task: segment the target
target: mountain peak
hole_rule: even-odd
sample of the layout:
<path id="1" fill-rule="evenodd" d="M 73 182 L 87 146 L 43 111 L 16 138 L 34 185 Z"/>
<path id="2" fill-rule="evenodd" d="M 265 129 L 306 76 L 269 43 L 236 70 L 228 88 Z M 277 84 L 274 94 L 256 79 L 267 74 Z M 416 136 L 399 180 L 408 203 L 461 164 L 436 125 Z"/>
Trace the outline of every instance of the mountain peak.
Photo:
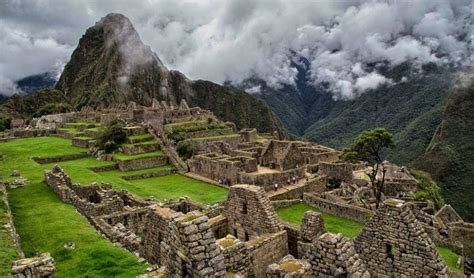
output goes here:
<path id="1" fill-rule="evenodd" d="M 121 103 L 126 103 L 133 101 L 140 105 L 151 105 L 153 99 L 162 100 L 177 103 L 183 98 L 192 105 L 211 110 L 219 117 L 225 120 L 234 122 L 240 127 L 257 127 L 261 132 L 283 131 L 281 124 L 267 105 L 246 93 L 206 81 L 191 81 L 182 74 L 176 71 L 169 71 L 151 49 L 143 43 L 138 33 L 129 19 L 121 14 L 112 13 L 104 17 L 86 31 L 80 40 L 55 87 L 64 93 L 74 108 L 79 109 L 85 106 L 97 107 L 101 106 L 106 107 Z"/>

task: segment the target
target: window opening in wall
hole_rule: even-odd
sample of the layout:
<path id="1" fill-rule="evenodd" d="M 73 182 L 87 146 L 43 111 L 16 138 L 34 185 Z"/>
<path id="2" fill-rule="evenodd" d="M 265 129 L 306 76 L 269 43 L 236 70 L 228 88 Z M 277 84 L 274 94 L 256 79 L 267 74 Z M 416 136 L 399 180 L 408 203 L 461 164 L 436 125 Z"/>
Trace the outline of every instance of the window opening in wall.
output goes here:
<path id="1" fill-rule="evenodd" d="M 233 229 L 234 237 L 238 238 L 237 230 L 235 229 Z"/>
<path id="2" fill-rule="evenodd" d="M 245 241 L 249 241 L 249 236 L 247 232 L 245 232 Z"/>
<path id="3" fill-rule="evenodd" d="M 242 205 L 242 212 L 241 210 L 242 214 L 247 214 L 248 212 L 247 203 L 245 200 Z"/>

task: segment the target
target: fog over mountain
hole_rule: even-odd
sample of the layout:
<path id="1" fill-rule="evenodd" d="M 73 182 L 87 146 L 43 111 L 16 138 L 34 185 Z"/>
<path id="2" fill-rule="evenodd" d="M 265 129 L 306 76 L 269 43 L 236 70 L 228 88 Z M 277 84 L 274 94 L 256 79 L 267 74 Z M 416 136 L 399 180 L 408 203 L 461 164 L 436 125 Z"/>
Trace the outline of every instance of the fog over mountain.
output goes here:
<path id="1" fill-rule="evenodd" d="M 169 0 L 140 2 L 118 1 L 24 1 L 2 0 L 0 6 L 0 92 L 11 94 L 18 90 L 15 81 L 28 76 L 51 71 L 60 71 L 69 58 L 84 30 L 109 12 L 124 13 L 130 18 L 144 42 L 152 48 L 168 68 L 179 70 L 192 79 L 205 79 L 220 83 L 228 81 L 237 84 L 249 78 L 256 77 L 265 80 L 268 85 L 277 88 L 285 84 L 294 84 L 298 72 L 293 63 L 303 56 L 309 62 L 308 81 L 311 85 L 324 84 L 336 99 L 352 99 L 369 89 L 375 88 L 382 84 L 390 85 L 396 82 L 377 71 L 380 62 L 393 66 L 409 61 L 417 66 L 429 61 L 441 64 L 471 65 L 473 57 L 472 4 L 470 0 L 448 1 L 421 0 L 417 1 L 306 1 L 244 0 L 222 1 L 175 1 Z M 249 92 L 259 93 L 259 87 L 254 87 Z"/>

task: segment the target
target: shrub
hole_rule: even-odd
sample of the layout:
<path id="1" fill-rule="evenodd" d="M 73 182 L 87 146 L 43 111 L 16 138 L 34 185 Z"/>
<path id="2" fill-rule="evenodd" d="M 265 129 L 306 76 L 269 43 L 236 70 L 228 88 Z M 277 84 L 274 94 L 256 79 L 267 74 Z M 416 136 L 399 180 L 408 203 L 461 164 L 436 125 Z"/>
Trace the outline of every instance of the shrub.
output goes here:
<path id="1" fill-rule="evenodd" d="M 178 153 L 182 158 L 187 159 L 191 157 L 194 153 L 194 148 L 192 144 L 188 141 L 181 141 L 177 144 L 177 148 L 176 149 Z"/>
<path id="2" fill-rule="evenodd" d="M 127 139 L 127 134 L 124 128 L 125 124 L 122 120 L 117 118 L 112 120 L 104 130 L 98 134 L 97 139 L 97 147 L 101 150 L 105 151 L 107 153 L 113 152 L 119 148 L 121 144 L 125 143 Z"/>
<path id="3" fill-rule="evenodd" d="M 40 117 L 44 115 L 52 114 L 63 113 L 71 111 L 71 107 L 69 104 L 65 103 L 61 102 L 63 103 L 48 103 L 39 108 L 39 110 L 33 113 L 32 117 Z"/>
<path id="4" fill-rule="evenodd" d="M 440 208 L 444 205 L 444 201 L 442 197 L 440 192 L 440 188 L 435 181 L 432 180 L 429 174 L 423 171 L 411 169 L 410 172 L 417 180 L 417 192 L 411 195 L 412 198 L 417 201 L 422 201 L 431 200 L 435 204 L 436 208 Z"/>
<path id="5" fill-rule="evenodd" d="M 6 115 L 4 115 L 0 114 L 0 131 L 3 131 L 7 129 L 10 129 L 11 125 L 11 118 Z"/>

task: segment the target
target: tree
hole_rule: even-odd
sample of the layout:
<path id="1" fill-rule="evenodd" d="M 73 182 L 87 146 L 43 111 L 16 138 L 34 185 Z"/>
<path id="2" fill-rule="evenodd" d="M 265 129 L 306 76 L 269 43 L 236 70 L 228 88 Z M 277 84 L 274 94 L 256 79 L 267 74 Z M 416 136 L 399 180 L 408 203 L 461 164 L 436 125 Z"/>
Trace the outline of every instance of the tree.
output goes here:
<path id="1" fill-rule="evenodd" d="M 127 134 L 124 128 L 125 124 L 121 119 L 116 118 L 111 120 L 105 129 L 98 135 L 97 140 L 97 147 L 101 150 L 105 151 L 106 153 L 110 153 L 116 151 L 121 144 L 126 142 L 127 138 Z"/>
<path id="2" fill-rule="evenodd" d="M 394 148 L 395 145 L 393 141 L 392 134 L 383 128 L 375 128 L 375 129 L 362 132 L 353 142 L 349 148 L 343 150 L 342 156 L 344 160 L 360 160 L 365 161 L 372 165 L 373 165 L 371 172 L 368 174 L 376 201 L 376 208 L 378 208 L 381 200 L 382 192 L 385 180 L 386 169 L 384 164 L 383 151 L 388 148 Z M 380 171 L 381 173 L 381 178 L 377 177 Z"/>

